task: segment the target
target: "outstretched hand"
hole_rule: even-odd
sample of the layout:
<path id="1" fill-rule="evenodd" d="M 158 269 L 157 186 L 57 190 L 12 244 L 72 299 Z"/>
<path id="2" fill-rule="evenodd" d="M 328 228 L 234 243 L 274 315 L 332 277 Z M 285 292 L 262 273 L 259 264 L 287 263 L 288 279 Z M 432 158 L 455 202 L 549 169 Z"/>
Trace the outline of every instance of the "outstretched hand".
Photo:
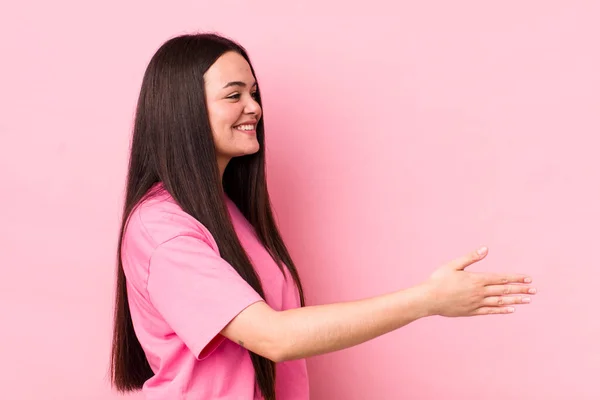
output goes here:
<path id="1" fill-rule="evenodd" d="M 488 249 L 484 247 L 479 250 L 458 258 L 438 268 L 423 285 L 424 285 L 431 301 L 430 308 L 430 314 L 451 317 L 457 317 L 496 314 L 507 314 L 515 311 L 514 305 L 531 303 L 530 295 L 536 294 L 536 289 L 531 286 L 532 279 L 528 275 L 516 274 L 503 274 L 472 272 L 464 270 L 469 266 L 485 258 L 488 253 Z"/>

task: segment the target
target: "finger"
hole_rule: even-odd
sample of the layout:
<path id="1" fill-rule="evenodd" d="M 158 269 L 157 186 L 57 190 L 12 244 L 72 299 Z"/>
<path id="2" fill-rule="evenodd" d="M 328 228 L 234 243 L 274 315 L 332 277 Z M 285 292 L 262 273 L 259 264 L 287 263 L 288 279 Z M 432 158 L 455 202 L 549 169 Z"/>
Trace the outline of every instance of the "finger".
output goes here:
<path id="1" fill-rule="evenodd" d="M 519 274 L 497 274 L 479 273 L 483 278 L 484 283 L 487 285 L 497 285 L 513 283 L 531 283 L 532 281 L 531 277 L 527 275 Z"/>
<path id="2" fill-rule="evenodd" d="M 510 305 L 521 304 L 528 304 L 531 302 L 531 298 L 526 296 L 492 296 L 486 297 L 483 301 L 483 306 L 493 307 L 497 307 Z"/>
<path id="3" fill-rule="evenodd" d="M 515 312 L 515 308 L 513 307 L 480 307 L 473 312 L 473 315 L 480 315 L 501 314 L 510 314 Z"/>
<path id="4" fill-rule="evenodd" d="M 498 296 L 514 294 L 536 294 L 537 290 L 529 285 L 492 285 L 484 287 L 484 296 Z"/>
<path id="5" fill-rule="evenodd" d="M 457 270 L 464 270 L 467 266 L 471 265 L 476 262 L 482 260 L 487 255 L 488 251 L 487 247 L 481 247 L 481 248 L 468 254 L 455 259 L 449 263 L 450 268 Z"/>

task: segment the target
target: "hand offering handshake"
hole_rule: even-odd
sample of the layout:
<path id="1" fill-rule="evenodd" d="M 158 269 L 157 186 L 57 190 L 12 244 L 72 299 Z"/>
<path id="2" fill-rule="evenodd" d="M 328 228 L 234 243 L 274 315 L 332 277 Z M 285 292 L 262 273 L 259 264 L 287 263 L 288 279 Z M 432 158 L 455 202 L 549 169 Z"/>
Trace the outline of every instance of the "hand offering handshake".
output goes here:
<path id="1" fill-rule="evenodd" d="M 531 303 L 530 295 L 536 294 L 536 289 L 530 286 L 532 279 L 528 276 L 520 274 L 500 274 L 473 272 L 466 271 L 465 268 L 483 259 L 487 255 L 488 249 L 484 247 L 477 251 L 456 259 L 437 269 L 423 285 L 424 285 L 431 301 L 430 314 L 451 317 L 455 317 L 511 313 L 515 311 L 515 305 Z"/>

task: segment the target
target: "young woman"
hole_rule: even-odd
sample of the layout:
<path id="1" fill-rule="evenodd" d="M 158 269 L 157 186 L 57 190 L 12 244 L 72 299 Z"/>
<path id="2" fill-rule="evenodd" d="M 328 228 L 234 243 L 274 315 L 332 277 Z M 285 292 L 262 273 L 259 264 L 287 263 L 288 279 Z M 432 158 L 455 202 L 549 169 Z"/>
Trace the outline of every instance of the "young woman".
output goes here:
<path id="1" fill-rule="evenodd" d="M 501 275 L 466 272 L 465 267 L 486 257 L 485 247 L 440 267 L 423 284 L 380 296 L 351 302 L 305 307 L 300 278 L 273 218 L 265 176 L 265 136 L 259 87 L 247 53 L 241 46 L 214 33 L 178 36 L 164 43 L 151 60 L 144 76 L 136 112 L 119 248 L 115 318 L 111 371 L 113 385 L 121 391 L 143 389 L 148 400 L 205 399 L 251 399 L 306 400 L 309 395 L 305 358 L 354 346 L 433 314 L 451 317 L 512 313 L 515 305 L 529 302 L 528 294 L 535 293 L 527 276 L 516 274 Z"/>

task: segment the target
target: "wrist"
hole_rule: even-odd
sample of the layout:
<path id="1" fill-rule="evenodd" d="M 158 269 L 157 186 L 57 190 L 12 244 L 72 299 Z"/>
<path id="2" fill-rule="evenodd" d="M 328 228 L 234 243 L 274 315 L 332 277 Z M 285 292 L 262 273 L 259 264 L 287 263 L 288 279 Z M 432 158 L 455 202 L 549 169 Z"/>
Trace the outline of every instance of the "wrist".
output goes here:
<path id="1" fill-rule="evenodd" d="M 424 282 L 413 287 L 414 292 L 415 291 L 419 306 L 418 307 L 418 311 L 421 317 L 427 317 L 434 316 L 439 314 L 435 293 L 430 284 Z"/>

